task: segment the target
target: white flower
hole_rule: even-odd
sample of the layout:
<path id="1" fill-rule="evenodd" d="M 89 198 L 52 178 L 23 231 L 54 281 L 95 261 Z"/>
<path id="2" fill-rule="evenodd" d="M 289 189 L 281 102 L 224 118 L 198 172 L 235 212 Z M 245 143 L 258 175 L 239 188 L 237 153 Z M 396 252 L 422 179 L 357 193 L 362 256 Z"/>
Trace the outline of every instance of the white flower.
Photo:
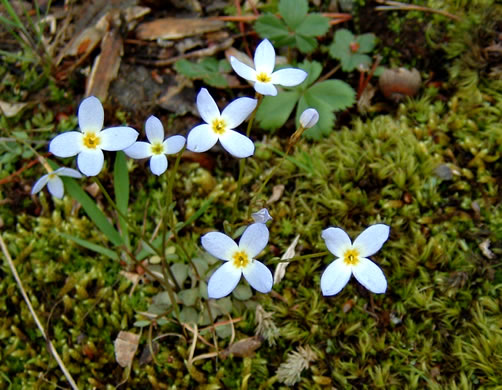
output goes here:
<path id="1" fill-rule="evenodd" d="M 264 208 L 250 215 L 256 223 L 261 223 L 266 224 L 268 221 L 273 219 L 270 214 L 268 210 L 269 209 Z"/>
<path id="2" fill-rule="evenodd" d="M 334 295 L 341 291 L 348 282 L 352 274 L 365 287 L 369 290 L 375 293 L 385 293 L 387 286 L 387 281 L 382 271 L 377 265 L 367 258 L 377 252 L 388 238 L 390 230 L 389 226 L 382 224 L 376 224 L 369 227 L 360 234 L 352 244 L 350 239 L 346 232 L 339 228 L 328 228 L 322 232 L 322 236 L 330 252 L 339 258 L 330 264 L 324 272 L 321 278 L 321 288 L 324 296 Z"/>
<path id="3" fill-rule="evenodd" d="M 81 173 L 71 168 L 61 167 L 52 172 L 44 175 L 39 179 L 37 180 L 32 189 L 31 194 L 33 195 L 41 191 L 46 184 L 50 193 L 55 197 L 61 199 L 64 194 L 64 187 L 63 182 L 59 176 L 66 176 L 76 178 L 82 178 Z"/>
<path id="4" fill-rule="evenodd" d="M 100 173 L 103 166 L 104 158 L 102 150 L 113 151 L 122 150 L 128 147 L 134 143 L 138 135 L 137 131 L 130 127 L 121 126 L 108 128 L 103 130 L 104 116 L 104 110 L 99 100 L 96 97 L 92 96 L 83 100 L 79 107 L 78 114 L 78 118 L 79 126 L 81 131 L 72 131 L 66 132 L 55 137 L 51 142 L 49 148 L 50 152 L 59 157 L 70 157 L 78 154 L 77 163 L 79 170 L 87 176 L 94 176 Z"/>
<path id="5" fill-rule="evenodd" d="M 130 157 L 136 159 L 141 159 L 151 157 L 150 162 L 150 170 L 156 175 L 160 175 L 165 172 L 168 166 L 168 161 L 166 155 L 178 153 L 183 147 L 185 143 L 185 139 L 183 136 L 177 135 L 168 138 L 164 140 L 164 129 L 160 120 L 154 116 L 150 116 L 147 120 L 145 124 L 146 135 L 149 142 L 138 141 L 123 151 Z"/>
<path id="6" fill-rule="evenodd" d="M 203 87 L 197 96 L 197 108 L 202 118 L 206 123 L 197 126 L 192 129 L 188 135 L 187 140 L 187 149 L 194 152 L 205 152 L 215 145 L 218 140 L 225 149 L 234 156 L 240 158 L 248 157 L 253 155 L 255 147 L 252 141 L 247 137 L 233 130 L 233 129 L 241 124 L 253 111 L 257 104 L 257 100 L 245 97 L 234 100 L 225 108 L 221 114 L 214 100 L 206 89 Z"/>
<path id="7" fill-rule="evenodd" d="M 316 125 L 319 119 L 319 114 L 317 110 L 313 108 L 307 108 L 301 115 L 299 121 L 301 125 L 304 129 L 308 129 Z"/>
<path id="8" fill-rule="evenodd" d="M 259 223 L 255 223 L 247 227 L 237 245 L 234 240 L 222 233 L 216 232 L 207 233 L 201 238 L 202 246 L 212 255 L 226 262 L 215 271 L 210 278 L 208 284 L 208 294 L 209 298 L 221 298 L 231 293 L 237 285 L 240 279 L 242 274 L 252 287 L 263 293 L 267 293 L 271 290 L 273 282 L 271 271 L 262 263 L 254 258 L 264 249 L 268 242 L 269 232 L 265 224 Z"/>
<path id="9" fill-rule="evenodd" d="M 285 68 L 273 72 L 275 65 L 275 50 L 269 40 L 265 39 L 257 46 L 254 57 L 254 69 L 243 63 L 233 56 L 230 57 L 230 63 L 235 72 L 241 77 L 254 83 L 254 87 L 257 92 L 263 95 L 277 96 L 277 90 L 274 84 L 290 87 L 298 85 L 304 81 L 308 74 L 303 70 L 295 68 Z"/>

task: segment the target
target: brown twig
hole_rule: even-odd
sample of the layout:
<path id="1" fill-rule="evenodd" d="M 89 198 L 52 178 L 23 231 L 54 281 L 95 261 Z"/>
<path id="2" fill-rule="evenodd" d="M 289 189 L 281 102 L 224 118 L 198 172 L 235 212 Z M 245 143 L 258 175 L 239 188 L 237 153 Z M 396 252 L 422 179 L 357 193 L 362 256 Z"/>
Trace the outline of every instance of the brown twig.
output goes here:
<path id="1" fill-rule="evenodd" d="M 415 5 L 411 4 L 407 4 L 396 1 L 384 0 L 375 0 L 381 4 L 386 4 L 383 6 L 379 6 L 375 7 L 375 10 L 382 11 L 390 11 L 394 10 L 407 11 L 415 10 L 418 11 L 434 13 L 442 15 L 454 20 L 459 21 L 461 20 L 461 18 L 453 14 L 441 10 L 437 10 L 432 8 Z"/>

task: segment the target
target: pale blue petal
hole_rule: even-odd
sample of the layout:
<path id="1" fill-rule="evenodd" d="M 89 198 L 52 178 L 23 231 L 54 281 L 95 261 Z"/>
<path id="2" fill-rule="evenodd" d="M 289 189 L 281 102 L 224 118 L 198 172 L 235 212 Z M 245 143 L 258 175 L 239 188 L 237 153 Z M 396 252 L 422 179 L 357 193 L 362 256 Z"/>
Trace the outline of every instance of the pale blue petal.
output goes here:
<path id="1" fill-rule="evenodd" d="M 124 149 L 124 153 L 131 158 L 138 159 L 148 158 L 148 157 L 152 156 L 151 145 L 150 143 L 145 142 L 141 141 L 137 141 L 139 142 L 136 142 L 128 148 Z"/>
<path id="2" fill-rule="evenodd" d="M 251 258 L 255 258 L 266 246 L 268 242 L 269 238 L 269 231 L 265 224 L 261 223 L 254 223 L 247 227 L 242 236 L 239 242 L 239 248 L 245 250 Z"/>
<path id="3" fill-rule="evenodd" d="M 60 134 L 53 139 L 52 140 L 49 145 L 49 151 L 53 154 L 59 157 L 69 157 L 74 156 L 81 152 L 83 148 L 82 145 L 83 134 L 81 132 L 71 131 Z"/>
<path id="4" fill-rule="evenodd" d="M 215 257 L 226 261 L 231 260 L 233 253 L 238 250 L 238 247 L 234 240 L 222 233 L 218 232 L 211 232 L 204 235 L 201 239 L 201 243 L 205 250 Z"/>
<path id="5" fill-rule="evenodd" d="M 240 61 L 236 58 L 232 56 L 230 58 L 230 62 L 233 69 L 239 76 L 247 80 L 252 81 L 256 81 L 256 72 L 254 69 Z"/>
<path id="6" fill-rule="evenodd" d="M 138 132 L 134 128 L 123 126 L 118 127 L 113 127 L 102 130 L 99 134 L 101 141 L 99 148 L 109 151 L 114 151 L 123 150 L 131 146 L 136 140 L 138 136 Z"/>
<path id="7" fill-rule="evenodd" d="M 91 131 L 96 133 L 100 131 L 103 127 L 104 119 L 104 112 L 103 107 L 99 99 L 93 96 L 90 96 L 82 101 L 79 107 L 78 112 L 78 117 L 79 127 L 85 132 Z"/>
<path id="8" fill-rule="evenodd" d="M 150 168 L 152 172 L 156 175 L 160 175 L 166 171 L 168 164 L 167 158 L 166 158 L 165 154 L 162 154 L 158 155 L 153 155 L 150 160 Z"/>
<path id="9" fill-rule="evenodd" d="M 240 125 L 244 120 L 246 120 L 256 107 L 257 103 L 257 99 L 244 97 L 236 99 L 229 104 L 223 111 L 221 115 L 222 119 L 227 123 L 227 129 L 233 129 Z"/>
<path id="10" fill-rule="evenodd" d="M 228 295 L 234 290 L 238 283 L 242 275 L 242 271 L 233 266 L 232 262 L 226 262 L 215 271 L 211 276 L 208 282 L 208 298 L 218 299 L 224 297 Z"/>
<path id="11" fill-rule="evenodd" d="M 49 179 L 47 186 L 50 193 L 55 197 L 59 199 L 61 199 L 64 195 L 64 187 L 63 182 L 60 177 L 56 176 L 53 176 L 55 177 Z"/>
<path id="12" fill-rule="evenodd" d="M 245 278 L 252 287 L 258 291 L 262 293 L 267 293 L 271 291 L 273 283 L 273 277 L 271 271 L 262 263 L 260 261 L 254 260 L 243 270 L 243 274 Z"/>
<path id="13" fill-rule="evenodd" d="M 31 195 L 33 195 L 41 191 L 46 184 L 48 183 L 49 179 L 49 174 L 45 174 L 36 181 L 32 188 Z"/>
<path id="14" fill-rule="evenodd" d="M 358 251 L 360 257 L 367 257 L 372 255 L 378 251 L 383 245 L 388 238 L 390 231 L 390 226 L 383 224 L 376 224 L 371 226 L 370 226 L 361 233 L 355 240 L 353 245 Z"/>
<path id="15" fill-rule="evenodd" d="M 278 92 L 276 87 L 271 83 L 270 82 L 266 83 L 261 82 L 257 81 L 254 85 L 254 89 L 259 93 L 263 95 L 270 96 L 276 96 Z"/>
<path id="16" fill-rule="evenodd" d="M 208 124 L 202 124 L 193 128 L 190 132 L 187 137 L 187 149 L 191 151 L 199 153 L 204 152 L 208 150 L 215 145 L 219 137 L 213 132 Z"/>
<path id="17" fill-rule="evenodd" d="M 359 261 L 356 265 L 352 266 L 352 272 L 357 280 L 366 288 L 372 292 L 377 294 L 384 293 L 387 288 L 387 282 L 385 276 L 382 271 L 375 263 L 368 259 L 363 257 L 364 258 L 359 258 Z"/>
<path id="18" fill-rule="evenodd" d="M 101 170 L 103 166 L 104 161 L 104 157 L 103 153 L 101 149 L 88 149 L 80 153 L 77 158 L 77 165 L 79 169 L 84 175 L 89 176 L 94 176 L 98 175 Z"/>
<path id="19" fill-rule="evenodd" d="M 168 138 L 163 142 L 164 150 L 166 154 L 175 154 L 179 152 L 184 146 L 186 141 L 184 137 L 179 135 L 175 135 Z"/>
<path id="20" fill-rule="evenodd" d="M 308 75 L 308 73 L 300 69 L 290 68 L 285 68 L 274 72 L 271 76 L 271 81 L 273 84 L 277 84 L 288 87 L 295 86 L 301 84 L 305 80 Z"/>
<path id="21" fill-rule="evenodd" d="M 351 268 L 344 263 L 343 259 L 337 259 L 330 264 L 326 269 L 321 277 L 321 289 L 324 296 L 329 296 L 334 295 L 340 292 L 345 286 L 348 282 L 352 273 Z"/>
<path id="22" fill-rule="evenodd" d="M 329 251 L 333 254 L 338 257 L 343 257 L 345 251 L 351 247 L 351 240 L 347 233 L 339 228 L 335 228 L 331 227 L 322 231 L 322 237 L 325 241 L 327 247 Z"/>
<path id="23" fill-rule="evenodd" d="M 257 47 L 255 52 L 254 59 L 255 68 L 257 73 L 265 72 L 267 74 L 271 74 L 275 66 L 275 50 L 274 48 L 268 39 L 264 39 Z"/>
<path id="24" fill-rule="evenodd" d="M 223 147 L 231 154 L 235 157 L 239 158 L 243 158 L 248 157 L 254 154 L 255 149 L 254 144 L 248 137 L 233 130 L 227 130 L 224 134 L 220 135 L 219 139 Z"/>
<path id="25" fill-rule="evenodd" d="M 212 97 L 206 89 L 202 88 L 197 96 L 197 106 L 199 113 L 201 117 L 206 123 L 210 124 L 215 119 L 219 118 L 220 112 L 216 103 Z"/>
<path id="26" fill-rule="evenodd" d="M 160 120 L 156 117 L 152 115 L 147 120 L 145 124 L 145 129 L 147 138 L 150 143 L 159 142 L 164 142 L 164 129 L 162 124 Z"/>
<path id="27" fill-rule="evenodd" d="M 59 176 L 65 176 L 75 178 L 82 178 L 82 174 L 78 171 L 74 169 L 65 167 L 61 167 L 53 172 Z"/>

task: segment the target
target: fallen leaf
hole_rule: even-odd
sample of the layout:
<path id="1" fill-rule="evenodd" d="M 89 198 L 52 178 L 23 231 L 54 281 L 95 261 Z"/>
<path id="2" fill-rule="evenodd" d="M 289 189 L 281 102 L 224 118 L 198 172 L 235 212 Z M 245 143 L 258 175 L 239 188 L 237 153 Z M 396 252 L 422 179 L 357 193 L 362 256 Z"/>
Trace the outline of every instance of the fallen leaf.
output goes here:
<path id="1" fill-rule="evenodd" d="M 167 39 L 180 39 L 186 37 L 193 36 L 218 30 L 224 27 L 224 22 L 215 19 L 199 18 L 162 18 L 150 22 L 146 22 L 139 25 L 136 30 L 136 34 L 137 38 L 146 40 Z"/>
<path id="2" fill-rule="evenodd" d="M 126 367 L 133 363 L 132 362 L 134 355 L 137 350 L 140 336 L 136 334 L 129 332 L 124 331 L 120 331 L 114 343 L 116 362 L 122 367 Z"/>
<path id="3" fill-rule="evenodd" d="M 4 101 L 0 101 L 0 111 L 7 117 L 12 117 L 18 114 L 28 103 L 9 103 Z"/>
<path id="4" fill-rule="evenodd" d="M 220 358 L 225 359 L 231 355 L 235 357 L 247 357 L 251 356 L 254 352 L 256 350 L 262 345 L 262 341 L 260 337 L 254 336 L 255 337 L 250 337 L 239 341 L 231 345 L 222 351 L 220 353 Z"/>
<path id="5" fill-rule="evenodd" d="M 491 259 L 495 258 L 495 256 L 493 252 L 489 249 L 490 243 L 491 243 L 489 239 L 487 239 L 485 240 L 479 244 L 479 247 L 483 255 L 489 259 Z"/>
<path id="6" fill-rule="evenodd" d="M 275 270 L 274 275 L 274 284 L 276 284 L 280 282 L 283 278 L 285 274 L 286 269 L 289 264 L 290 263 L 286 261 L 278 264 Z M 284 254 L 281 258 L 281 260 L 287 260 L 293 258 L 295 255 L 295 249 L 299 239 L 300 235 L 297 235 L 291 244 L 287 249 Z"/>
<path id="7" fill-rule="evenodd" d="M 267 204 L 269 204 L 273 203 L 277 201 L 281 198 L 284 191 L 285 187 L 283 184 L 278 184 L 280 185 L 275 185 L 272 190 L 272 194 L 268 200 L 267 199 Z"/>

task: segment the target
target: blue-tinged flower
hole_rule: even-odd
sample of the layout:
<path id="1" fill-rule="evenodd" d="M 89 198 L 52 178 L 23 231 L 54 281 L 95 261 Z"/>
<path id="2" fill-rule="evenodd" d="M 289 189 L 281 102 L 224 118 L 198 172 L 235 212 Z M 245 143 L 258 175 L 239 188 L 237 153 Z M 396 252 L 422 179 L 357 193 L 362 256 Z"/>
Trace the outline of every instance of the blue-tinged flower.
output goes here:
<path id="1" fill-rule="evenodd" d="M 277 96 L 277 90 L 274 84 L 289 87 L 295 86 L 301 84 L 306 78 L 308 74 L 303 70 L 295 68 L 284 68 L 274 72 L 275 62 L 275 50 L 269 40 L 265 39 L 257 46 L 254 57 L 254 69 L 240 61 L 231 55 L 230 62 L 233 69 L 239 76 L 254 83 L 254 87 L 257 92 L 263 95 Z"/>
<path id="2" fill-rule="evenodd" d="M 251 216 L 255 222 L 256 223 L 261 223 L 265 224 L 269 221 L 273 219 L 270 214 L 267 208 L 263 208 L 257 212 L 251 214 Z"/>
<path id="3" fill-rule="evenodd" d="M 377 224 L 370 226 L 359 235 L 352 244 L 350 237 L 342 229 L 330 227 L 322 232 L 322 236 L 330 252 L 339 258 L 330 264 L 324 272 L 321 278 L 321 289 L 324 296 L 334 295 L 340 292 L 348 282 L 352 274 L 365 287 L 374 293 L 385 293 L 387 286 L 387 281 L 382 271 L 377 265 L 367 258 L 377 252 L 388 238 L 390 230 L 390 227 L 384 224 Z"/>
<path id="4" fill-rule="evenodd" d="M 308 129 L 316 125 L 319 119 L 319 114 L 317 110 L 313 108 L 308 108 L 302 113 L 299 119 L 299 121 L 301 125 L 304 129 Z"/>
<path id="5" fill-rule="evenodd" d="M 50 193 L 55 197 L 61 199 L 64 195 L 64 186 L 60 176 L 65 176 L 75 178 L 82 178 L 81 173 L 76 170 L 70 168 L 62 167 L 52 172 L 44 175 L 37 180 L 33 186 L 31 193 L 33 195 L 41 191 L 46 184 Z"/>
<path id="6" fill-rule="evenodd" d="M 178 153 L 185 144 L 185 139 L 183 136 L 177 135 L 164 139 L 164 129 L 160 120 L 154 116 L 150 116 L 147 120 L 145 124 L 146 135 L 149 142 L 138 141 L 123 151 L 130 157 L 136 159 L 150 158 L 150 170 L 156 175 L 160 175 L 165 172 L 168 166 L 168 161 L 166 155 Z"/>
<path id="7" fill-rule="evenodd" d="M 78 119 L 80 131 L 72 131 L 66 132 L 55 137 L 51 142 L 49 146 L 49 151 L 59 157 L 69 157 L 77 155 L 77 165 L 80 171 L 88 176 L 95 176 L 101 171 L 104 161 L 104 156 L 102 150 L 111 151 L 123 150 L 133 144 L 136 140 L 138 135 L 137 131 L 130 127 L 123 126 L 107 128 L 103 130 L 104 116 L 104 110 L 98 98 L 92 96 L 83 100 L 79 107 L 78 114 Z"/>
<path id="8" fill-rule="evenodd" d="M 203 87 L 197 96 L 197 107 L 200 114 L 205 123 L 197 126 L 192 129 L 188 135 L 187 140 L 187 149 L 194 152 L 205 152 L 215 145 L 218 140 L 219 140 L 224 149 L 234 156 L 240 158 L 252 156 L 255 148 L 253 143 L 248 137 L 233 130 L 243 122 L 253 111 L 257 104 L 257 100 L 245 97 L 234 100 L 225 108 L 221 114 L 214 100 L 206 89 Z"/>
<path id="9" fill-rule="evenodd" d="M 201 238 L 202 246 L 212 255 L 226 262 L 211 275 L 208 284 L 208 294 L 209 298 L 221 298 L 226 296 L 232 292 L 237 285 L 242 274 L 249 284 L 258 291 L 264 293 L 268 293 L 271 289 L 273 284 L 273 280 L 271 272 L 264 264 L 254 258 L 266 247 L 269 237 L 269 232 L 265 224 L 261 223 L 255 223 L 247 227 L 237 245 L 234 240 L 222 233 L 216 232 L 211 232 L 206 234 Z"/>

